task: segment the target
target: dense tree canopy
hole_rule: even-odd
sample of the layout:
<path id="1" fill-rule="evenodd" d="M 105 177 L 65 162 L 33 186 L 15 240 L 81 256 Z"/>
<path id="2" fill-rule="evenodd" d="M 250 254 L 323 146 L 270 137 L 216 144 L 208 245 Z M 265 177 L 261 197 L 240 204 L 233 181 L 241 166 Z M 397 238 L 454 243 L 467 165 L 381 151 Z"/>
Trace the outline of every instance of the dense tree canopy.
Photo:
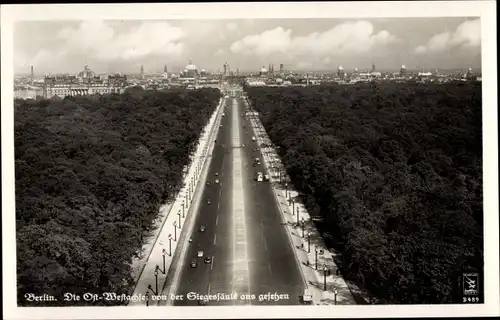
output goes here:
<path id="1" fill-rule="evenodd" d="M 457 302 L 459 295 L 457 279 L 464 259 L 473 260 L 478 268 L 482 268 L 483 253 L 482 159 L 481 85 L 476 83 L 468 84 L 371 84 L 364 84 L 293 88 L 250 87 L 245 89 L 251 103 L 260 113 L 261 119 L 273 143 L 278 146 L 286 168 L 296 187 L 302 192 L 309 211 L 323 218 L 320 229 L 333 235 L 332 245 L 337 246 L 343 253 L 344 276 L 356 281 L 384 301 L 395 303 L 432 303 Z"/>
<path id="2" fill-rule="evenodd" d="M 149 231 L 161 205 L 171 199 L 182 186 L 182 172 L 195 148 L 198 138 L 221 97 L 218 89 L 166 92 L 146 92 L 137 87 L 121 95 L 82 96 L 40 101 L 15 100 L 15 158 L 18 301 L 21 306 L 27 304 L 23 294 L 28 293 L 53 295 L 61 301 L 64 292 L 79 294 L 109 292 L 128 293 L 133 285 L 130 266 L 131 259 L 142 246 L 143 235 Z"/>

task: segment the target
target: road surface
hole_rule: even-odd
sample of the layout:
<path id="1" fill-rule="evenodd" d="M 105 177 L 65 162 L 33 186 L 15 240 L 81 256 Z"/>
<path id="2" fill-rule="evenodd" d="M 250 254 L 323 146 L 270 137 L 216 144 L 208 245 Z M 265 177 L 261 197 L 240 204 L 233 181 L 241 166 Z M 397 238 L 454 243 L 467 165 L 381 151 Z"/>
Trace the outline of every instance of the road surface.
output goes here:
<path id="1" fill-rule="evenodd" d="M 202 200 L 192 236 L 192 242 L 188 244 L 188 250 L 181 273 L 176 295 L 185 297 L 174 302 L 175 306 L 189 306 L 198 305 L 198 299 L 187 300 L 188 292 L 203 295 L 224 294 L 228 300 L 209 301 L 208 305 L 293 305 L 300 304 L 300 299 L 304 289 L 304 283 L 285 229 L 282 223 L 281 216 L 270 183 L 256 181 L 256 172 L 266 173 L 262 163 L 253 167 L 253 159 L 262 157 L 256 143 L 252 141 L 253 132 L 250 122 L 245 115 L 246 108 L 242 99 L 226 99 L 225 113 L 216 141 L 207 179 L 210 184 L 205 186 L 202 195 Z M 201 249 L 205 257 L 210 257 L 211 261 L 207 263 L 196 255 Z M 190 267 L 193 260 L 197 260 L 197 268 Z M 206 231 L 199 231 L 202 225 L 206 226 Z M 228 296 L 232 293 L 237 293 L 237 298 Z M 246 295 L 245 299 L 241 299 L 241 295 Z"/>

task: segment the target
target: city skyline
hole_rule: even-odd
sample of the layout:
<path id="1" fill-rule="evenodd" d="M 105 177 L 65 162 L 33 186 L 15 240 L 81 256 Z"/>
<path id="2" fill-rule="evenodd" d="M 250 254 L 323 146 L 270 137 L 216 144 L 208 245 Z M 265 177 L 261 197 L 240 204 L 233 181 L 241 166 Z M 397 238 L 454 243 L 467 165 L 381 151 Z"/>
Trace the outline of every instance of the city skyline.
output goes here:
<path id="1" fill-rule="evenodd" d="M 463 17 L 445 18 L 325 19 L 264 19 L 214 20 L 142 20 L 105 21 L 101 20 L 69 21 L 38 21 L 18 22 L 14 29 L 14 73 L 19 74 L 28 74 L 31 66 L 35 66 L 35 73 L 76 73 L 87 63 L 96 73 L 138 73 L 142 64 L 146 73 L 161 71 L 166 64 L 170 72 L 179 72 L 191 60 L 201 69 L 212 71 L 222 70 L 226 61 L 234 72 L 237 68 L 242 72 L 256 72 L 263 66 L 267 67 L 271 62 L 277 71 L 281 62 L 289 69 L 296 71 L 314 71 L 335 70 L 340 64 L 346 69 L 370 69 L 372 64 L 376 64 L 378 70 L 398 70 L 404 64 L 409 69 L 446 69 L 481 68 L 481 44 L 480 19 Z"/>

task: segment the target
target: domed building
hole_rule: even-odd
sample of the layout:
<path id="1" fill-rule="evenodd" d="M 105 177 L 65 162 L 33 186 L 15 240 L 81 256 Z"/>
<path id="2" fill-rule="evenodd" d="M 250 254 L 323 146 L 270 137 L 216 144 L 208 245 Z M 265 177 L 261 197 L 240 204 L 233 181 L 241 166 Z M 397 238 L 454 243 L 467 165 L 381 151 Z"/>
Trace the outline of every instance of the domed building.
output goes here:
<path id="1" fill-rule="evenodd" d="M 191 60 L 190 60 L 189 64 L 185 66 L 184 70 L 180 73 L 180 78 L 189 79 L 193 79 L 198 77 L 199 75 L 199 73 L 197 69 L 197 66 L 193 64 Z"/>
<path id="2" fill-rule="evenodd" d="M 96 73 L 91 70 L 88 66 L 86 63 L 84 69 L 77 74 L 77 77 L 80 82 L 89 83 L 90 83 L 98 79 L 100 79 L 99 78 Z"/>
<path id="3" fill-rule="evenodd" d="M 406 66 L 404 65 L 402 65 L 400 71 L 400 75 L 401 77 L 405 76 L 406 72 Z"/>
<path id="4" fill-rule="evenodd" d="M 119 74 L 110 75 L 107 77 L 102 79 L 86 65 L 83 70 L 75 76 L 53 77 L 49 76 L 45 76 L 43 94 L 45 98 L 49 98 L 56 96 L 63 98 L 67 96 L 71 96 L 95 94 L 106 94 L 116 92 L 122 92 L 122 90 L 125 86 L 127 81 L 126 76 Z"/>
<path id="5" fill-rule="evenodd" d="M 338 69 L 337 73 L 340 80 L 343 81 L 345 76 L 344 68 L 340 65 L 338 68 Z"/>
<path id="6" fill-rule="evenodd" d="M 260 70 L 260 76 L 267 76 L 268 74 L 268 70 L 263 66 Z"/>

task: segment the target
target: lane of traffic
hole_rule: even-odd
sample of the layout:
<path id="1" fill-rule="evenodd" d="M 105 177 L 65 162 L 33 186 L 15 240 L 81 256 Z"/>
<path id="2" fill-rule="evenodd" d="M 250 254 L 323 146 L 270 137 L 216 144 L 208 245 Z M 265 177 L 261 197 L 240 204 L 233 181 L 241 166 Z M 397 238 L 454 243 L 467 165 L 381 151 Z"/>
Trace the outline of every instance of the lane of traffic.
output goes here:
<path id="1" fill-rule="evenodd" d="M 224 261 L 228 260 L 228 252 L 230 252 L 229 232 L 227 213 L 230 209 L 229 197 L 227 193 L 232 189 L 231 175 L 226 173 L 231 169 L 231 154 L 227 151 L 231 141 L 231 131 L 226 129 L 230 126 L 229 109 L 230 101 L 225 106 L 226 116 L 222 119 L 217 138 L 212 155 L 213 157 L 207 179 L 211 183 L 204 188 L 201 210 L 195 222 L 195 231 L 192 237 L 192 241 L 188 249 L 187 260 L 182 271 L 177 295 L 182 295 L 186 298 L 188 293 L 206 294 L 209 292 L 229 290 L 225 286 L 228 282 L 226 278 L 228 271 Z M 187 299 L 175 301 L 174 305 L 198 305 L 198 300 L 186 300 Z M 204 263 L 203 258 L 197 258 L 198 251 L 203 251 L 203 257 L 210 257 L 211 261 Z M 200 226 L 206 226 L 205 231 L 200 231 Z M 193 260 L 197 262 L 196 267 L 191 264 Z"/>
<path id="2" fill-rule="evenodd" d="M 253 165 L 255 158 L 263 158 L 256 142 L 252 141 L 252 136 L 255 136 L 249 119 L 242 117 L 248 133 L 244 137 L 244 142 L 247 146 L 244 151 L 245 155 L 247 172 L 247 179 L 250 189 L 247 194 L 248 200 L 248 211 L 253 249 L 254 262 L 251 267 L 252 288 L 258 288 L 259 293 L 275 292 L 284 294 L 288 294 L 288 299 L 278 300 L 256 301 L 257 304 L 276 304 L 281 305 L 300 304 L 300 297 L 303 293 L 304 283 L 294 253 L 282 222 L 281 214 L 270 183 L 265 181 L 261 182 L 256 182 L 257 172 L 267 174 L 262 164 Z"/>

